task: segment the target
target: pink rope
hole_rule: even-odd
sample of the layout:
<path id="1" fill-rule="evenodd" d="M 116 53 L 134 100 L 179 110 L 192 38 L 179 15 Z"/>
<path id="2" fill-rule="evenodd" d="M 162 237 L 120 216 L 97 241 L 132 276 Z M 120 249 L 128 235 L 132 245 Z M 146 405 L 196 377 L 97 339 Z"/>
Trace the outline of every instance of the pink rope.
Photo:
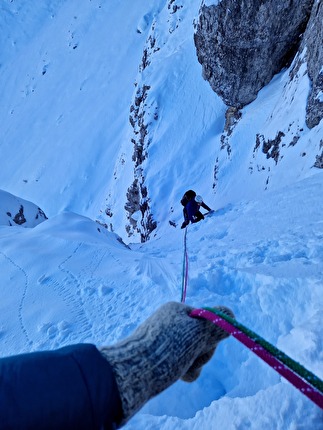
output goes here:
<path id="1" fill-rule="evenodd" d="M 183 299 L 183 303 L 184 303 L 186 299 L 186 295 L 188 282 L 188 255 L 186 251 L 185 254 L 185 260 L 186 266 L 185 275 L 184 290 Z"/>
<path id="2" fill-rule="evenodd" d="M 268 364 L 281 375 L 285 378 L 318 406 L 323 409 L 323 395 L 309 384 L 292 371 L 283 363 L 273 356 L 260 345 L 256 343 L 253 339 L 250 339 L 247 335 L 219 316 L 205 309 L 196 309 L 191 312 L 190 316 L 203 318 L 208 320 L 225 330 L 237 339 Z"/>
<path id="3" fill-rule="evenodd" d="M 188 257 L 186 241 L 187 232 L 187 228 L 185 228 L 184 241 L 184 271 L 183 278 L 184 276 L 182 290 L 182 295 L 181 302 L 185 304 L 187 288 L 188 284 Z"/>

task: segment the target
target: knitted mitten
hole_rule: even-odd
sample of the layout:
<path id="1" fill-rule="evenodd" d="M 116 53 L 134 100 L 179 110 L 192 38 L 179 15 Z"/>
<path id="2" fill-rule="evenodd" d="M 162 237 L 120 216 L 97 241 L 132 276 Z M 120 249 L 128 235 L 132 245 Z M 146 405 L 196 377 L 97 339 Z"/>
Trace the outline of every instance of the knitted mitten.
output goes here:
<path id="1" fill-rule="evenodd" d="M 212 356 L 218 343 L 230 335 L 226 332 L 207 320 L 192 318 L 188 315 L 194 309 L 181 303 L 170 302 L 161 307 L 141 325 L 137 328 L 132 335 L 115 345 L 101 348 L 101 353 L 111 365 L 116 379 L 120 394 L 124 416 L 123 424 L 129 420 L 150 398 L 158 394 L 180 378 L 188 382 L 194 381 L 199 375 L 203 366 Z M 230 309 L 223 307 L 216 307 L 222 312 L 234 318 L 234 315 Z"/>

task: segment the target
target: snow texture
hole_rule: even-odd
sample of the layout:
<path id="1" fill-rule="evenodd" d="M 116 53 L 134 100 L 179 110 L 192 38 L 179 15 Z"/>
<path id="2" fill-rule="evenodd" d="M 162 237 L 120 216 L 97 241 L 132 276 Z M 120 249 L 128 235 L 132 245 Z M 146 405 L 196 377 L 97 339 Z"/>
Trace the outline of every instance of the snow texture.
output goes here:
<path id="1" fill-rule="evenodd" d="M 322 122 L 310 131 L 305 124 L 305 105 L 310 86 L 305 64 L 292 81 L 286 69 L 260 92 L 257 99 L 243 110 L 242 117 L 221 150 L 226 108 L 202 78 L 194 47 L 192 24 L 198 12 L 200 1 L 168 2 L 163 0 L 129 2 L 113 1 L 46 0 L 40 3 L 3 1 L 0 32 L 2 42 L 0 76 L 2 126 L 0 132 L 1 160 L 0 173 L 1 199 L 0 210 L 0 356 L 60 347 L 78 342 L 90 342 L 99 345 L 111 344 L 127 336 L 161 304 L 181 297 L 183 249 L 182 210 L 179 200 L 186 189 L 194 188 L 215 211 L 201 222 L 188 227 L 189 282 L 186 302 L 195 307 L 224 305 L 233 309 L 237 319 L 317 375 L 323 378 L 322 333 L 323 225 L 323 171 L 313 167 L 323 137 Z M 320 409 L 237 341 L 231 338 L 222 343 L 198 380 L 190 385 L 180 381 L 151 401 L 125 426 L 126 430 L 183 430 L 242 429 L 321 430 L 323 417 Z M 146 109 L 149 137 L 149 156 L 142 167 L 158 227 L 148 243 L 139 244 L 137 237 L 127 238 L 125 209 L 126 191 L 134 178 L 129 110 L 136 91 L 135 83 L 150 85 Z M 21 204 L 28 209 L 27 220 L 34 218 L 39 206 L 49 218 L 21 226 L 9 226 L 7 212 L 19 210 Z M 262 133 L 264 141 L 276 138 L 277 131 L 283 131 L 278 162 L 255 146 L 255 136 Z M 150 64 L 142 71 L 139 67 L 149 36 L 154 36 L 156 50 L 150 52 Z M 217 159 L 219 168 L 214 186 L 214 167 Z"/>

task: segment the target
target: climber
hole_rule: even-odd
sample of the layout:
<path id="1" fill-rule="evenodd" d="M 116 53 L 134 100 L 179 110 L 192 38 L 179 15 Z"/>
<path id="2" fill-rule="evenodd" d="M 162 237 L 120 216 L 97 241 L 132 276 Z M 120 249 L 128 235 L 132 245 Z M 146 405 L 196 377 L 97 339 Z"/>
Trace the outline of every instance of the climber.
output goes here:
<path id="1" fill-rule="evenodd" d="M 136 329 L 132 335 L 116 344 L 99 348 L 91 344 L 78 344 L 64 347 L 58 350 L 35 352 L 0 359 L 0 429 L 31 430 L 68 430 L 72 429 L 85 430 L 112 430 L 123 426 L 148 400 L 162 391 L 179 379 L 190 383 L 197 379 L 203 366 L 210 360 L 219 342 L 230 335 L 206 319 L 196 319 L 189 316 L 193 308 L 181 303 L 169 302 L 162 306 Z M 221 306 L 219 310 L 233 317 L 232 310 Z"/>
<path id="2" fill-rule="evenodd" d="M 199 222 L 200 220 L 204 219 L 204 215 L 200 211 L 201 206 L 208 211 L 212 210 L 203 202 L 203 198 L 195 193 L 193 190 L 188 190 L 181 199 L 181 203 L 184 207 L 183 212 L 184 217 L 184 221 L 181 226 L 182 229 L 188 225 L 190 221 L 193 223 Z"/>

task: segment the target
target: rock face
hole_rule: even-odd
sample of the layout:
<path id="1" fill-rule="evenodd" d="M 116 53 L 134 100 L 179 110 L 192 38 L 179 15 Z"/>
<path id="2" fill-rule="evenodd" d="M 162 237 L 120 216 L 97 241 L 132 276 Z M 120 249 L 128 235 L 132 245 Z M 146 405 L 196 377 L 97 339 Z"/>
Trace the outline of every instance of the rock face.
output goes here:
<path id="1" fill-rule="evenodd" d="M 312 83 L 311 91 L 308 99 L 306 113 L 306 122 L 309 128 L 313 128 L 314 126 L 318 125 L 323 117 L 323 3 L 321 0 L 317 0 L 313 6 L 311 16 L 304 37 L 304 45 L 306 48 L 306 54 L 308 73 Z"/>
<path id="2" fill-rule="evenodd" d="M 133 145 L 133 153 L 132 160 L 134 163 L 134 178 L 133 182 L 127 191 L 127 200 L 125 205 L 125 209 L 128 215 L 129 224 L 125 227 L 129 237 L 135 234 L 140 234 L 141 243 L 147 241 L 150 235 L 157 225 L 153 218 L 150 207 L 150 201 L 143 171 L 143 164 L 147 157 L 147 150 L 150 143 L 148 133 L 149 126 L 151 125 L 151 120 L 149 117 L 149 113 L 151 106 L 147 106 L 147 98 L 150 88 L 148 85 L 142 85 L 137 88 L 135 99 L 130 109 L 130 116 L 129 120 L 133 130 L 133 136 L 131 140 Z M 155 110 L 153 121 L 159 118 Z M 148 62 L 148 56 L 143 56 L 142 68 L 144 65 L 144 57 Z"/>
<path id="3" fill-rule="evenodd" d="M 31 227 L 31 228 L 36 226 L 47 219 L 47 217 L 43 211 L 36 205 L 31 202 L 27 201 L 2 190 L 0 190 L 0 225 L 13 226 Z"/>
<path id="4" fill-rule="evenodd" d="M 300 37 L 306 28 L 314 1 L 310 0 L 222 0 L 216 5 L 206 6 L 202 4 L 194 38 L 198 59 L 202 66 L 203 77 L 209 82 L 212 88 L 224 101 L 229 106 L 240 108 L 254 100 L 259 90 L 269 82 L 276 73 L 289 64 L 294 57 L 300 45 Z M 320 0 L 316 5 L 317 14 L 312 20 L 322 26 L 322 5 Z M 309 35 L 308 42 L 313 51 L 322 51 L 322 42 L 317 44 Z M 313 77 L 319 73 L 314 64 L 310 69 Z"/>

